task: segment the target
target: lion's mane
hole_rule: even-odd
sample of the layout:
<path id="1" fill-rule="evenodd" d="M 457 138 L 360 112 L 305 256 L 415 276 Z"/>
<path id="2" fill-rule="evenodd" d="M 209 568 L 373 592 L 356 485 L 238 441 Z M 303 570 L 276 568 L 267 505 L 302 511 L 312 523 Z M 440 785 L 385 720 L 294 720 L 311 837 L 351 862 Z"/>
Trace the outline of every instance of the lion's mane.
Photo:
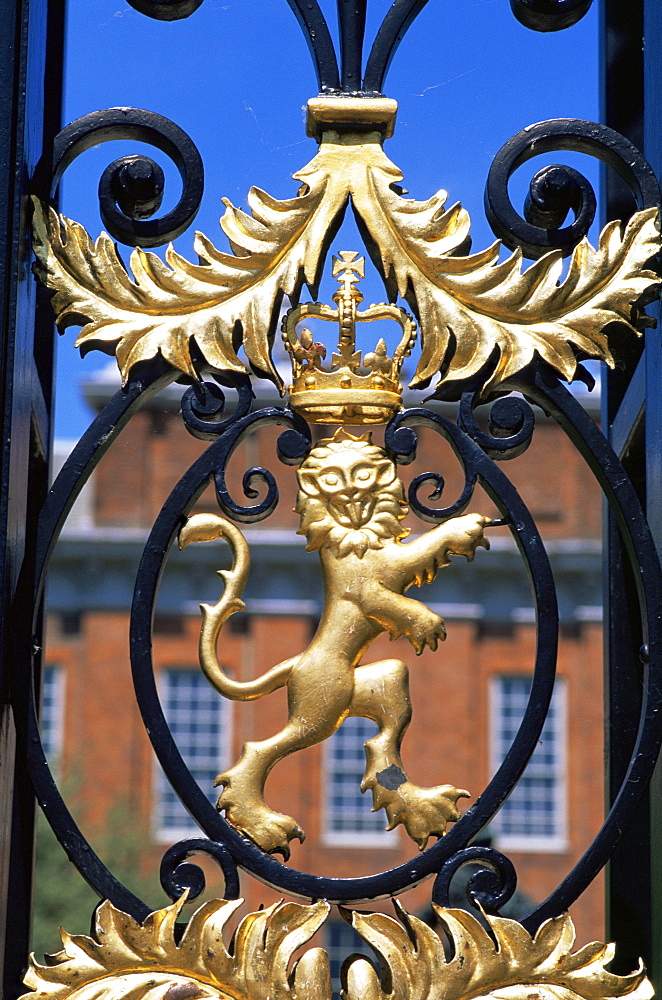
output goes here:
<path id="1" fill-rule="evenodd" d="M 370 439 L 356 439 L 347 434 L 345 438 L 323 439 L 310 453 L 301 467 L 309 471 L 321 474 L 331 458 L 343 451 L 351 451 L 371 463 L 388 461 L 393 466 L 393 476 L 390 482 L 380 487 L 375 497 L 374 510 L 369 520 L 359 528 L 346 527 L 338 523 L 330 511 L 325 497 L 321 493 L 317 498 L 299 489 L 295 510 L 300 516 L 300 526 L 297 533 L 305 536 L 307 540 L 306 551 L 315 551 L 325 548 L 335 552 L 339 557 L 352 553 L 362 557 L 368 549 L 382 549 L 387 540 L 400 540 L 411 532 L 400 523 L 410 510 L 405 500 L 403 484 L 398 477 L 394 466 L 387 457 L 383 449 L 371 443 Z"/>

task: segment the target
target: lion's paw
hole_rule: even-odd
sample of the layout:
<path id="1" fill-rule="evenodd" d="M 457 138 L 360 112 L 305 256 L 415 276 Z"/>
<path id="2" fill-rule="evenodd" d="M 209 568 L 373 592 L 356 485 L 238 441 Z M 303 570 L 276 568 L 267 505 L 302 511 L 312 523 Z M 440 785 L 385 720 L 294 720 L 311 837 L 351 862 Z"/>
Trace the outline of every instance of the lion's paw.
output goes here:
<path id="1" fill-rule="evenodd" d="M 225 811 L 226 819 L 241 832 L 245 834 L 267 853 L 280 853 L 286 862 L 290 856 L 289 842 L 296 838 L 303 843 L 305 834 L 292 817 L 277 812 L 269 808 L 261 797 L 240 792 L 234 786 L 229 771 L 217 777 L 215 785 L 225 785 L 217 801 L 217 809 Z"/>
<path id="2" fill-rule="evenodd" d="M 433 651 L 437 649 L 438 642 L 446 639 L 447 632 L 444 621 L 441 617 L 423 607 L 423 611 L 418 616 L 411 628 L 409 635 L 410 640 L 417 654 L 421 654 L 426 645 Z"/>
<path id="3" fill-rule="evenodd" d="M 451 785 L 444 785 L 427 788 L 419 787 L 408 780 L 393 789 L 386 789 L 376 783 L 372 785 L 374 809 L 384 808 L 388 818 L 388 829 L 392 829 L 399 824 L 403 824 L 408 834 L 418 845 L 420 850 L 424 850 L 430 836 L 442 836 L 445 832 L 448 823 L 457 821 L 461 817 L 456 801 L 462 797 L 469 797 L 469 792 Z"/>
<path id="4" fill-rule="evenodd" d="M 473 560 L 477 547 L 491 548 L 489 541 L 484 534 L 484 528 L 491 523 L 491 519 L 486 516 L 474 513 L 470 513 L 453 519 L 447 523 L 447 527 L 452 528 L 452 534 L 448 541 L 447 550 L 449 554 L 465 556 L 469 561 Z"/>

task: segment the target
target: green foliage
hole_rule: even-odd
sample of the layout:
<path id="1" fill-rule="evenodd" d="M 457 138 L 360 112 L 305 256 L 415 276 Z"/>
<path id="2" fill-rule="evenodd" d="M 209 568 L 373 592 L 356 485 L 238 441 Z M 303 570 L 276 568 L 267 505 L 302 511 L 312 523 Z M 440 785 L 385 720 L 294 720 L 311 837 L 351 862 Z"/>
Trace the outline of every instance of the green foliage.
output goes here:
<path id="1" fill-rule="evenodd" d="M 99 899 L 67 857 L 41 812 L 38 817 L 35 879 L 35 897 L 31 946 L 38 959 L 47 954 L 59 951 L 61 947 L 58 928 L 63 927 L 71 933 L 89 934 L 94 911 Z M 115 808 L 103 830 L 90 830 L 86 824 L 86 832 L 95 850 L 113 874 L 134 893 L 152 907 L 164 906 L 162 891 L 155 876 L 148 877 L 142 872 L 156 869 L 148 835 L 139 829 L 126 809 Z"/>

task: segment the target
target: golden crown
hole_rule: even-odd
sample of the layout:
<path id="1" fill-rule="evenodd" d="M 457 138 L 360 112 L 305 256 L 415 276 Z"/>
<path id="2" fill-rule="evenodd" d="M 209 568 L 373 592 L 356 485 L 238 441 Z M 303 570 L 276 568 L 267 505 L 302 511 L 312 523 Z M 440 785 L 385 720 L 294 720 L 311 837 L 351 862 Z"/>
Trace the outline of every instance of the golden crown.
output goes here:
<path id="1" fill-rule="evenodd" d="M 333 274 L 341 285 L 332 298 L 337 305 L 336 309 L 321 303 L 309 303 L 290 309 L 283 319 L 282 337 L 292 361 L 293 381 L 290 387 L 290 403 L 293 409 L 311 423 L 362 425 L 386 423 L 402 405 L 402 387 L 399 380 L 402 361 L 410 354 L 416 338 L 416 323 L 410 314 L 399 307 L 381 303 L 360 311 L 357 307 L 364 299 L 356 284 L 364 277 L 365 259 L 354 252 L 343 251 L 333 258 Z M 382 319 L 392 319 L 402 327 L 402 337 L 391 358 L 384 339 L 380 339 L 372 352 L 364 355 L 355 350 L 355 328 L 357 322 L 370 322 Z M 311 331 L 305 328 L 297 334 L 297 326 L 307 317 L 339 323 L 339 340 L 337 350 L 332 356 L 330 370 L 323 369 L 321 363 L 327 353 L 324 344 L 314 341 Z"/>

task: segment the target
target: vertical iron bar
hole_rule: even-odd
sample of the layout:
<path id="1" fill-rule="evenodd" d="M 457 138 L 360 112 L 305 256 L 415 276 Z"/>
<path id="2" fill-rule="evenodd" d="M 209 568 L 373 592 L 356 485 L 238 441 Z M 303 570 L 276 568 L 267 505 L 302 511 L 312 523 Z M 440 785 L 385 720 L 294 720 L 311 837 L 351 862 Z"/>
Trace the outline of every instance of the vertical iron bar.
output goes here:
<path id="1" fill-rule="evenodd" d="M 662 165 L 658 127 L 662 90 L 659 79 L 659 60 L 662 41 L 662 14 L 657 0 L 634 0 L 626 5 L 617 0 L 604 0 L 601 8 L 603 121 L 627 136 L 644 152 L 658 176 Z M 658 990 L 662 979 L 662 940 L 660 928 L 661 868 L 659 841 L 660 810 L 660 764 L 650 787 L 610 863 L 606 883 L 607 939 L 617 942 L 617 955 L 612 967 L 615 972 L 626 972 L 641 955 Z M 641 637 L 636 614 L 629 605 L 633 584 L 624 567 L 621 541 L 612 519 L 608 519 L 605 532 L 605 675 L 608 806 L 626 765 L 634 738 L 628 719 L 641 701 L 641 665 L 638 653 Z M 659 389 L 662 366 L 660 362 L 660 334 L 659 330 L 646 332 L 642 361 L 645 367 L 646 400 L 643 412 L 634 407 L 631 433 L 619 435 L 629 449 L 622 458 L 644 504 L 659 554 L 662 550 L 661 486 L 662 418 Z M 603 384 L 603 429 L 609 437 L 638 357 L 634 353 L 625 370 L 607 374 Z M 604 176 L 603 197 L 606 218 L 622 218 L 630 209 L 620 182 L 612 174 Z"/>
<path id="2" fill-rule="evenodd" d="M 646 446 L 646 513 L 658 554 L 662 559 L 662 400 L 661 396 L 662 376 L 662 311 L 658 300 L 655 308 L 648 311 L 657 318 L 657 327 L 647 333 L 645 350 L 646 366 L 646 393 L 645 416 Z M 644 134 L 643 151 L 659 179 L 662 172 L 662 138 L 660 131 L 662 108 L 662 81 L 660 77 L 660 59 L 662 55 L 662 7 L 654 0 L 644 0 Z M 662 984 L 662 842 L 659 834 L 662 829 L 662 764 L 659 760 L 649 790 L 650 806 L 651 855 L 651 927 L 652 951 L 655 956 L 654 981 L 658 990 Z"/>
<path id="3" fill-rule="evenodd" d="M 341 70 L 341 87 L 344 92 L 356 92 L 361 90 L 362 84 L 362 59 L 366 17 L 366 0 L 337 0 L 337 6 L 340 40 Z"/>
<path id="4" fill-rule="evenodd" d="M 59 125 L 63 48 L 64 4 L 59 0 L 19 0 L 0 5 L 0 89 L 6 101 L 0 132 L 0 256 L 2 279 L 0 286 L 2 380 L 0 390 L 2 433 L 0 456 L 0 529 L 4 541 L 0 554 L 0 782 L 2 834 L 0 838 L 0 957 L 5 999 L 10 1000 L 23 991 L 20 981 L 27 959 L 31 920 L 35 806 L 25 767 L 25 758 L 17 739 L 25 709 L 25 688 L 22 682 L 30 668 L 29 656 L 34 643 L 41 646 L 41 635 L 31 635 L 33 569 L 35 515 L 47 488 L 51 433 L 54 328 L 30 271 L 31 248 L 28 207 L 29 180 L 39 159 L 46 152 Z"/>

